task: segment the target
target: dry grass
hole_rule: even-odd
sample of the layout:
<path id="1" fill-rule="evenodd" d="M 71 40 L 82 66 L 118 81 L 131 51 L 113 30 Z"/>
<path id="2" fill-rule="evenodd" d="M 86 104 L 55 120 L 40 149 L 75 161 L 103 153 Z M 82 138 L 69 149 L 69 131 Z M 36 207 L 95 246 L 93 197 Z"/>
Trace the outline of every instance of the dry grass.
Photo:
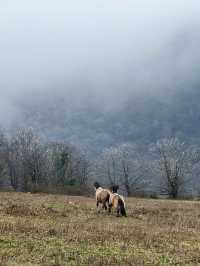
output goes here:
<path id="1" fill-rule="evenodd" d="M 196 201 L 181 201 L 138 199 L 132 198 L 127 201 L 128 218 L 118 218 L 113 214 L 109 215 L 106 213 L 97 213 L 94 200 L 89 198 L 39 194 L 10 193 L 2 192 L 0 195 L 0 265 L 41 265 L 45 266 L 74 265 L 161 265 L 200 265 L 200 202 Z"/>

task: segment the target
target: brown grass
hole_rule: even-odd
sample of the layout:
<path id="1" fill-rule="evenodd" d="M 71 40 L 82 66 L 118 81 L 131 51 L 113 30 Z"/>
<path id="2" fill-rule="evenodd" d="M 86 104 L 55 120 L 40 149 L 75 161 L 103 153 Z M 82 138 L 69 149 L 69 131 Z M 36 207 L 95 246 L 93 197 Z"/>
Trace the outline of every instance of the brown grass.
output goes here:
<path id="1" fill-rule="evenodd" d="M 183 201 L 140 199 L 130 198 L 127 202 L 127 218 L 117 218 L 114 213 L 110 215 L 104 212 L 97 213 L 95 205 L 95 200 L 92 198 L 24 193 L 2 192 L 0 195 L 0 265 L 10 266 L 11 265 L 46 265 L 50 266 L 67 265 L 167 265 L 200 265 L 200 202 L 196 201 Z"/>

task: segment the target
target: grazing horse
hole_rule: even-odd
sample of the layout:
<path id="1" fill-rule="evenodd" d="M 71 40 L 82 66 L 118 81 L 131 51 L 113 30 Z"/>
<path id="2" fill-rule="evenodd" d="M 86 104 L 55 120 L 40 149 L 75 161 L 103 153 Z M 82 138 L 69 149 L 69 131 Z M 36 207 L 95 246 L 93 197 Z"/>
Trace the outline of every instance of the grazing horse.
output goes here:
<path id="1" fill-rule="evenodd" d="M 115 185 L 111 187 L 110 190 L 111 191 L 109 201 L 109 212 L 111 212 L 111 208 L 113 207 L 116 211 L 117 213 L 117 215 L 118 217 L 120 213 L 122 216 L 126 216 L 125 202 L 123 196 L 119 195 L 117 192 L 119 188 L 117 185 Z"/>
<path id="2" fill-rule="evenodd" d="M 98 209 L 99 204 L 102 204 L 102 208 L 106 210 L 107 210 L 107 203 L 109 206 L 110 192 L 110 191 L 106 189 L 102 188 L 98 182 L 95 182 L 94 185 L 95 189 L 96 205 Z"/>

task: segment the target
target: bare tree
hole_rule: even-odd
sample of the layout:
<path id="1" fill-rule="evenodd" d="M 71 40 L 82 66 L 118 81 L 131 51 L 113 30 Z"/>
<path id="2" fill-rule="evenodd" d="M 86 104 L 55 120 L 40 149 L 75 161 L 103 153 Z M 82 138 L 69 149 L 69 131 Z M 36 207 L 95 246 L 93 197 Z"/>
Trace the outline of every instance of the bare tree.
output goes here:
<path id="1" fill-rule="evenodd" d="M 0 185 L 4 185 L 2 184 L 7 183 L 8 180 L 5 179 L 8 179 L 8 160 L 9 146 L 8 139 L 4 133 L 2 132 L 0 132 Z"/>
<path id="2" fill-rule="evenodd" d="M 124 144 L 119 146 L 119 160 L 122 170 L 122 183 L 126 191 L 128 196 L 130 196 L 137 192 L 138 190 L 142 189 L 147 185 L 149 181 L 147 181 L 148 173 L 149 169 L 147 161 L 145 160 L 145 156 L 141 152 L 138 146 L 136 145 Z"/>
<path id="3" fill-rule="evenodd" d="M 86 185 L 88 179 L 90 166 L 90 162 L 87 157 L 85 153 L 81 151 L 77 151 L 74 157 L 74 161 L 75 173 L 76 178 L 79 185 Z"/>
<path id="4" fill-rule="evenodd" d="M 101 179 L 105 178 L 107 179 L 103 182 L 108 181 L 110 185 L 113 185 L 119 182 L 119 177 L 120 179 L 118 168 L 118 149 L 113 147 L 112 147 L 104 150 L 99 159 L 98 157 L 97 169 L 97 173 L 101 175 L 102 175 Z"/>
<path id="5" fill-rule="evenodd" d="M 162 178 L 161 188 L 163 192 L 167 193 L 171 198 L 177 198 L 180 192 L 189 181 L 192 178 L 188 178 L 192 171 L 193 167 L 200 159 L 199 152 L 196 150 L 187 146 L 184 142 L 182 142 L 177 138 L 172 138 L 168 139 L 163 139 L 157 142 L 156 146 L 156 150 L 158 154 L 158 161 L 157 159 L 158 164 L 157 164 L 160 170 Z"/>
<path id="6" fill-rule="evenodd" d="M 14 188 L 18 190 L 27 191 L 29 186 L 31 183 L 36 185 L 43 180 L 43 170 L 45 163 L 45 153 L 41 142 L 39 137 L 31 127 L 27 129 L 19 129 L 13 137 L 11 138 L 10 143 L 9 155 L 8 162 L 10 173 L 11 178 L 11 182 Z"/>
<path id="7" fill-rule="evenodd" d="M 137 191 L 143 188 L 147 183 L 148 170 L 148 166 L 147 162 L 144 157 L 139 150 L 137 145 L 126 144 L 122 144 L 117 147 L 106 149 L 102 154 L 98 164 L 98 170 L 102 176 L 104 175 L 108 181 L 110 185 L 119 184 L 121 188 L 125 190 L 127 195 L 129 196 L 133 195 Z"/>

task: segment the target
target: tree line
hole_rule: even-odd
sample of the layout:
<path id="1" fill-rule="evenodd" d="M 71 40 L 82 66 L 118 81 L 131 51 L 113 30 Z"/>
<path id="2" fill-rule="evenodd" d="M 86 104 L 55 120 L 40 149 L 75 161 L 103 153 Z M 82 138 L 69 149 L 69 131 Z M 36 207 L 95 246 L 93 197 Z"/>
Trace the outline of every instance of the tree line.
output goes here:
<path id="1" fill-rule="evenodd" d="M 14 135 L 9 137 L 2 133 L 0 136 L 0 172 L 1 184 L 8 180 L 14 190 L 19 191 L 38 191 L 47 189 L 47 187 L 58 188 L 66 187 L 68 185 L 81 186 L 85 184 L 88 176 L 88 169 L 89 163 L 83 151 L 77 149 L 77 148 L 62 141 L 47 141 L 37 134 L 31 127 L 27 129 L 18 129 Z"/>
<path id="2" fill-rule="evenodd" d="M 96 170 L 96 174 L 107 183 L 112 184 L 118 184 L 121 188 L 128 196 L 132 196 L 136 195 L 141 196 L 149 196 L 164 195 L 172 198 L 176 198 L 179 196 L 194 196 L 194 189 L 198 194 L 198 188 L 196 185 L 200 171 L 200 153 L 197 148 L 186 144 L 177 138 L 165 138 L 167 139 L 162 139 L 148 146 L 149 147 L 132 144 L 124 144 L 109 148 L 104 150 L 99 159 L 95 168 Z"/>
<path id="3" fill-rule="evenodd" d="M 174 198 L 187 193 L 192 196 L 194 188 L 198 192 L 197 188 L 200 162 L 200 153 L 198 148 L 186 144 L 177 138 L 170 138 L 162 139 L 153 144 L 146 146 L 127 143 L 104 149 L 100 155 L 95 158 L 88 156 L 86 151 L 77 146 L 68 143 L 63 141 L 50 141 L 39 135 L 33 128 L 20 128 L 11 136 L 1 132 L 0 137 L 0 188 L 8 185 L 17 191 L 32 192 L 61 192 L 79 194 L 85 192 L 89 193 L 93 182 L 97 180 L 106 186 L 118 184 L 123 192 L 128 196 L 156 196 L 162 194 Z"/>

